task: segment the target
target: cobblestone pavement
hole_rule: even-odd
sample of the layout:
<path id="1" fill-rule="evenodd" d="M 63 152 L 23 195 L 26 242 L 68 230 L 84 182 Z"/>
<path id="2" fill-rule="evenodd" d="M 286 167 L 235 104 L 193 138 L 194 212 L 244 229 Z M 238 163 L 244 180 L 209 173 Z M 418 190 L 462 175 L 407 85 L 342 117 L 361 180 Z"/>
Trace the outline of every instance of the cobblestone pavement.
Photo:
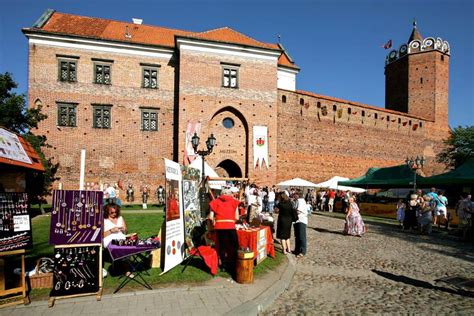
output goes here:
<path id="1" fill-rule="evenodd" d="M 405 232 L 393 225 L 366 222 L 369 232 L 361 238 L 342 235 L 344 220 L 318 215 L 311 215 L 307 229 L 308 247 L 308 256 L 297 260 L 295 274 L 288 289 L 275 302 L 272 308 L 267 310 L 264 314 L 279 315 L 340 313 L 361 314 L 383 313 L 400 314 L 413 313 L 420 314 L 451 313 L 474 314 L 474 289 L 460 289 L 435 280 L 449 276 L 459 276 L 474 279 L 474 245 L 461 242 L 455 238 L 438 232 L 429 237 Z"/>

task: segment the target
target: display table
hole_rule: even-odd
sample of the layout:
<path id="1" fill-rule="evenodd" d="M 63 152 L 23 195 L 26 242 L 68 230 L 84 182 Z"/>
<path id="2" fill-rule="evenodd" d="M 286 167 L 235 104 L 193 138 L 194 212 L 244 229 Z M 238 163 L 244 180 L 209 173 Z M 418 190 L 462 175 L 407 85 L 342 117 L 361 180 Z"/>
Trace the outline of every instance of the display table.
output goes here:
<path id="1" fill-rule="evenodd" d="M 111 244 L 107 247 L 114 265 L 116 261 L 122 260 L 126 261 L 130 268 L 129 274 L 120 276 L 124 279 L 122 281 L 114 292 L 115 294 L 132 280 L 146 288 L 151 290 L 152 289 L 148 282 L 143 278 L 143 274 L 150 275 L 147 271 L 142 269 L 145 261 L 153 250 L 158 248 L 154 246 L 120 246 Z"/>
<path id="2" fill-rule="evenodd" d="M 248 248 L 254 252 L 254 257 L 257 261 L 257 265 L 260 262 L 268 255 L 275 258 L 275 252 L 271 229 L 269 226 L 261 226 L 259 227 L 246 229 L 244 230 L 237 230 L 238 240 L 239 244 L 239 248 Z"/>

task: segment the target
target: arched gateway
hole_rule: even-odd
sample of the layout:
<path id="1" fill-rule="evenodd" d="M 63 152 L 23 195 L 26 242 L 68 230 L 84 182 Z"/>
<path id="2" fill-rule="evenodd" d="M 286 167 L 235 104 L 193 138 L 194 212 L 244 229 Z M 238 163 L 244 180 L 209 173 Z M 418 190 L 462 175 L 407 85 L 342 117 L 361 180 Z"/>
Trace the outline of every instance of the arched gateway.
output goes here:
<path id="1" fill-rule="evenodd" d="M 209 123 L 210 131 L 219 138 L 217 140 L 217 145 L 212 156 L 212 164 L 216 167 L 216 171 L 222 176 L 235 177 L 245 177 L 248 175 L 249 139 L 249 130 L 247 121 L 241 112 L 230 106 L 227 106 L 220 109 L 213 115 Z"/>

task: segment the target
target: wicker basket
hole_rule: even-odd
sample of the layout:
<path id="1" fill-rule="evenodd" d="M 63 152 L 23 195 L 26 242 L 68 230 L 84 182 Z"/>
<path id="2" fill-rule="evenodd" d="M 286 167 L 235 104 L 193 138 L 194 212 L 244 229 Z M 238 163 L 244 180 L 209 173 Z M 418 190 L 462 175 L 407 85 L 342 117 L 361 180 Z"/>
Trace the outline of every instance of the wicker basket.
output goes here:
<path id="1" fill-rule="evenodd" d="M 40 258 L 37 262 L 35 269 L 35 274 L 31 276 L 28 276 L 30 283 L 31 289 L 48 288 L 52 288 L 53 286 L 53 273 L 51 272 L 47 273 L 43 273 L 39 272 L 39 265 L 41 260 Z"/>

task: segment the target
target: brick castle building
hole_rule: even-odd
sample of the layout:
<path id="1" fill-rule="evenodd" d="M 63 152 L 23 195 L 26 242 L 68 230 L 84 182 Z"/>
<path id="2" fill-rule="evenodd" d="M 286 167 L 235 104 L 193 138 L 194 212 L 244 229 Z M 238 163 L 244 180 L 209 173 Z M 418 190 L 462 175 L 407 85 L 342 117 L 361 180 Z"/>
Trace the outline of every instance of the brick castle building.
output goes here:
<path id="1" fill-rule="evenodd" d="M 267 186 L 296 176 L 317 182 L 336 175 L 351 177 L 361 176 L 369 167 L 399 165 L 408 156 L 424 155 L 428 162 L 425 174 L 442 171 L 442 166 L 433 161 L 443 145 L 442 140 L 448 136 L 448 91 L 450 48 L 448 43 L 439 38 L 422 38 L 415 25 L 407 43 L 390 52 L 386 59 L 386 109 L 295 89 L 299 69 L 282 45 L 260 42 L 227 27 L 201 32 L 193 32 L 146 25 L 136 19 L 131 23 L 66 14 L 47 10 L 32 27 L 22 29 L 29 42 L 29 103 L 32 107 L 41 105 L 48 118 L 40 124 L 37 133 L 46 135 L 51 146 L 46 152 L 61 164 L 58 173 L 65 189 L 77 189 L 81 148 L 87 149 L 86 182 L 111 183 L 120 180 L 137 188 L 146 184 L 153 190 L 164 181 L 164 157 L 182 163 L 192 154 L 187 150 L 187 134 L 197 131 L 203 142 L 212 132 L 218 140 L 213 153 L 205 159 L 221 176 L 246 177 Z"/>

